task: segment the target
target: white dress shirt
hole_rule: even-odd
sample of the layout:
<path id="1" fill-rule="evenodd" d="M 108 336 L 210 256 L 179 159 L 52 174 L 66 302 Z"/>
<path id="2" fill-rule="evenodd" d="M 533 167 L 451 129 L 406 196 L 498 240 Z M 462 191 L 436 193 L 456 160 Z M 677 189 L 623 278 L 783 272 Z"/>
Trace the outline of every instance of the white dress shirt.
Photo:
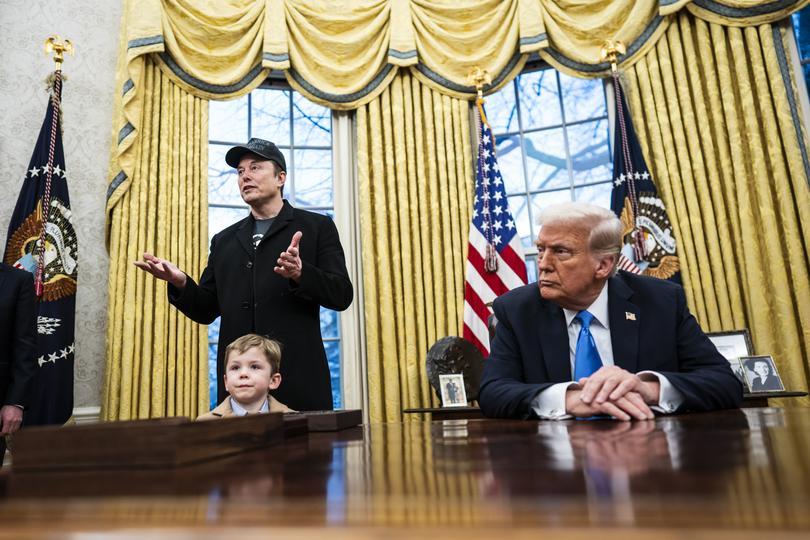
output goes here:
<path id="1" fill-rule="evenodd" d="M 230 399 L 231 406 L 234 416 L 244 416 L 248 414 L 248 411 L 243 407 L 231 396 Z M 258 412 L 261 413 L 269 413 L 269 403 L 266 399 Z"/>
<path id="2" fill-rule="evenodd" d="M 604 366 L 613 366 L 614 362 L 608 312 L 608 287 L 604 286 L 598 297 L 587 309 L 594 317 L 590 325 L 590 331 Z M 566 382 L 554 384 L 539 393 L 532 402 L 532 408 L 540 418 L 556 420 L 571 418 L 572 416 L 566 413 L 565 402 L 566 392 L 570 387 L 579 388 L 577 381 Z M 653 371 L 642 371 L 637 375 L 650 374 L 656 377 L 660 384 L 660 389 L 658 405 L 650 406 L 652 410 L 662 413 L 671 413 L 676 411 L 683 402 L 683 395 L 668 380 L 665 376 Z M 574 373 L 576 347 L 581 327 L 581 322 L 575 318 L 578 311 L 564 309 L 569 341 L 569 357 L 571 373 Z"/>

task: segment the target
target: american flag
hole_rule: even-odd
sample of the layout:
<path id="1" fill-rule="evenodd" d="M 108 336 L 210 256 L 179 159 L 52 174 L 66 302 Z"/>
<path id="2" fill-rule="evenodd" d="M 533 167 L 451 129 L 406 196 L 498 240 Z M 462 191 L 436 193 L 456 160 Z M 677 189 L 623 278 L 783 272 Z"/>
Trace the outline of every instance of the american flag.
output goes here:
<path id="1" fill-rule="evenodd" d="M 487 304 L 503 293 L 527 283 L 527 275 L 521 242 L 509 208 L 503 181 L 496 159 L 494 139 L 483 108 L 483 103 L 479 102 L 477 108 L 478 154 L 475 193 L 469 239 L 466 271 L 463 337 L 475 345 L 485 357 L 489 355 L 489 337 L 487 323 L 491 311 Z"/>

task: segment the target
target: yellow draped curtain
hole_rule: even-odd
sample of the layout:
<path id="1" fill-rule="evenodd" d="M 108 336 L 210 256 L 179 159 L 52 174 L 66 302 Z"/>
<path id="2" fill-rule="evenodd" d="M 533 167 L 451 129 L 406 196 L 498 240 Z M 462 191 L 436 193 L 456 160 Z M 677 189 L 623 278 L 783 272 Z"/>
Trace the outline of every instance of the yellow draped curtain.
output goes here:
<path id="1" fill-rule="evenodd" d="M 426 351 L 440 337 L 461 334 L 465 258 L 473 176 L 468 102 L 443 95 L 406 73 L 400 73 L 379 97 L 357 110 L 357 165 L 359 188 L 366 327 L 370 417 L 372 421 L 399 421 L 402 409 L 438 403 L 427 381 L 424 360 Z"/>
<path id="2" fill-rule="evenodd" d="M 108 287 L 109 299 L 105 380 L 103 392 L 102 419 L 117 420 L 179 415 L 195 417 L 208 409 L 207 328 L 192 322 L 168 304 L 165 285 L 134 267 L 133 263 L 146 251 L 175 262 L 191 275 L 199 275 L 206 259 L 207 223 L 207 141 L 208 104 L 206 100 L 192 96 L 169 80 L 150 58 L 145 58 L 142 68 L 145 91 L 141 120 L 142 137 L 135 156 L 130 186 L 111 210 L 109 242 L 110 264 Z"/>
<path id="3" fill-rule="evenodd" d="M 763 25 L 744 28 L 724 27 L 682 12 L 651 51 L 624 74 L 625 87 L 640 140 L 675 229 L 683 270 L 682 274 L 693 311 L 705 330 L 716 331 L 748 327 L 758 354 L 773 354 L 787 389 L 807 389 L 810 378 L 810 275 L 810 194 L 808 188 L 807 140 L 803 124 L 795 119 L 798 90 L 786 56 L 788 26 Z"/>

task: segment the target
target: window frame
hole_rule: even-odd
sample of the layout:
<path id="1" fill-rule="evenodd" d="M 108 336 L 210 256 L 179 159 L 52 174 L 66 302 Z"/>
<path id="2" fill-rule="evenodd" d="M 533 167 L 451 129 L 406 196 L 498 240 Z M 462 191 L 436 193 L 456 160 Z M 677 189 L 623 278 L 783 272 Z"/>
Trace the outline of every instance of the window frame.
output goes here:
<path id="1" fill-rule="evenodd" d="M 496 141 L 505 136 L 509 137 L 518 136 L 520 140 L 524 191 L 516 192 L 507 192 L 507 200 L 517 196 L 526 197 L 531 235 L 536 236 L 536 211 L 531 199 L 538 194 L 569 190 L 570 200 L 574 200 L 576 189 L 598 185 L 610 185 L 612 190 L 612 177 L 605 180 L 577 184 L 573 182 L 571 156 L 567 135 L 565 139 L 566 165 L 568 177 L 568 185 L 564 187 L 530 190 L 527 180 L 528 168 L 525 146 L 525 135 L 555 129 L 561 129 L 567 133 L 568 126 L 574 126 L 600 120 L 608 120 L 608 152 L 612 163 L 614 145 L 615 99 L 612 79 L 608 77 L 602 79 L 607 115 L 568 122 L 565 118 L 565 103 L 559 76 L 561 72 L 535 55 L 526 64 L 518 76 L 507 84 L 513 87 L 518 125 L 518 131 L 493 132 Z M 558 124 L 523 130 L 523 115 L 520 105 L 520 91 L 517 81 L 519 76 L 547 69 L 553 71 L 557 74 L 558 99 L 561 112 L 561 120 Z M 536 266 L 537 249 L 533 242 L 528 246 L 524 246 L 523 255 L 531 278 L 537 268 L 529 268 L 529 264 Z M 475 106 L 471 107 L 473 135 L 473 149 L 477 149 L 477 135 L 475 131 Z"/>
<path id="2" fill-rule="evenodd" d="M 338 314 L 338 337 L 321 337 L 324 343 L 339 342 L 340 368 L 340 400 L 342 408 L 360 408 L 367 411 L 367 390 L 364 355 L 359 354 L 364 350 L 364 336 L 361 330 L 362 281 L 360 271 L 358 194 L 353 153 L 354 129 L 353 114 L 331 110 L 331 147 L 320 145 L 296 145 L 292 136 L 287 144 L 278 146 L 289 154 L 288 170 L 295 171 L 295 150 L 330 150 L 332 158 L 332 206 L 306 206 L 307 210 L 319 212 L 331 211 L 343 246 L 350 278 L 355 290 L 355 298 L 348 309 Z M 272 73 L 256 90 L 263 89 L 296 92 L 280 73 Z M 247 135 L 249 139 L 253 134 L 252 91 L 246 95 L 248 101 L 247 124 Z M 247 204 L 213 203 L 209 201 L 208 208 L 248 210 Z M 209 145 L 231 146 L 245 142 L 214 139 L 207 139 Z M 295 200 L 295 178 L 288 191 L 285 185 L 285 198 Z M 208 360 L 210 364 L 212 346 L 216 348 L 217 342 L 208 338 Z M 290 98 L 290 122 L 293 122 L 293 98 Z"/>

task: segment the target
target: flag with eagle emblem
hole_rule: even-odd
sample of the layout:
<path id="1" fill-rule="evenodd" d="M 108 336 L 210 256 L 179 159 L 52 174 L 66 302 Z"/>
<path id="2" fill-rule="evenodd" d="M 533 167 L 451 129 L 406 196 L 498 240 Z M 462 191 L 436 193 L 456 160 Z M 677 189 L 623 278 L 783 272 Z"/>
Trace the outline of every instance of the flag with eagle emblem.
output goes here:
<path id="1" fill-rule="evenodd" d="M 37 306 L 37 351 L 38 369 L 34 381 L 29 409 L 24 412 L 24 425 L 63 424 L 71 417 L 73 406 L 73 382 L 75 305 L 78 263 L 77 238 L 72 222 L 62 141 L 60 106 L 62 79 L 58 69 L 49 79 L 51 93 L 46 113 L 9 226 L 4 259 L 7 264 L 29 271 L 34 275 Z"/>
<path id="2" fill-rule="evenodd" d="M 614 73 L 614 84 L 616 103 L 616 111 L 613 178 L 611 208 L 620 219 L 623 226 L 623 245 L 618 265 L 619 269 L 669 280 L 680 283 L 680 266 L 673 229 L 663 202 L 659 195 L 643 156 L 629 113 L 618 73 Z"/>

